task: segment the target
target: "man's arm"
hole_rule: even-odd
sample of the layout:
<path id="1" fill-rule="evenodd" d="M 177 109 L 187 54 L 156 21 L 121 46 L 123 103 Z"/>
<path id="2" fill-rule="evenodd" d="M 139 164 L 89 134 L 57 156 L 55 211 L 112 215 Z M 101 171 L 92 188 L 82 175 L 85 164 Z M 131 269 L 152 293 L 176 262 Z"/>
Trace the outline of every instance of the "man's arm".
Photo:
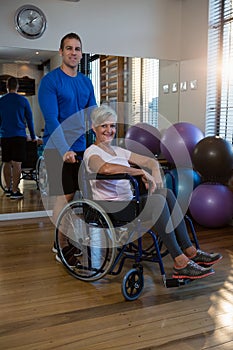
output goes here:
<path id="1" fill-rule="evenodd" d="M 27 99 L 25 97 L 25 113 L 24 113 L 26 120 L 27 124 L 30 134 L 32 140 L 36 140 L 36 137 L 34 129 L 34 125 L 32 111 L 29 103 Z"/>
<path id="2" fill-rule="evenodd" d="M 59 150 L 59 151 L 62 156 L 69 150 L 69 146 L 66 141 L 63 130 L 59 121 L 59 114 L 57 97 L 56 90 L 56 83 L 54 82 L 46 76 L 41 80 L 38 92 L 38 97 L 39 105 L 43 115 L 46 125 L 46 129 L 50 136 L 49 143 Z"/>

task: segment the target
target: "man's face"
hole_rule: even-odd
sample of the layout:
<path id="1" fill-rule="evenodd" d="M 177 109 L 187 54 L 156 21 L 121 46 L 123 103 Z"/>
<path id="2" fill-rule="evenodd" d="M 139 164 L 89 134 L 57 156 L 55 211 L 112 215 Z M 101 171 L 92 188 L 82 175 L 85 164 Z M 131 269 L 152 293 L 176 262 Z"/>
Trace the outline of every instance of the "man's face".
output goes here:
<path id="1" fill-rule="evenodd" d="M 59 52 L 62 57 L 63 61 L 64 62 L 62 63 L 71 68 L 76 68 L 80 62 L 80 61 L 82 57 L 82 50 L 80 41 L 76 39 L 68 39 L 68 38 L 64 41 L 64 45 L 63 49 L 59 49 Z"/>

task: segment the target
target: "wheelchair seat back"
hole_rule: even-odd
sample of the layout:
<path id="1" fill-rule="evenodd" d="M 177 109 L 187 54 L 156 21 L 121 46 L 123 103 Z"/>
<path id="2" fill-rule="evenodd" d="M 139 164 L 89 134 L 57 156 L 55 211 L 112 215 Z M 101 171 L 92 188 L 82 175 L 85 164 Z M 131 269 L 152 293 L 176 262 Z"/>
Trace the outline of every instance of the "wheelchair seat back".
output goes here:
<path id="1" fill-rule="evenodd" d="M 24 168 L 31 169 L 36 169 L 36 166 L 38 158 L 38 153 L 37 142 L 27 141 L 26 146 L 26 158 L 24 162 L 22 162 L 22 169 L 26 169 Z"/>

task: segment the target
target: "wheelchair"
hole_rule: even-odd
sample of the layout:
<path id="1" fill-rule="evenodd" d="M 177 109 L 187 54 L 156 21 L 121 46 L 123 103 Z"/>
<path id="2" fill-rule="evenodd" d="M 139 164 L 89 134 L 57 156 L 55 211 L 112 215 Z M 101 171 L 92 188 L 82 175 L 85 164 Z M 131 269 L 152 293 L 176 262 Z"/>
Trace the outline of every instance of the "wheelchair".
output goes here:
<path id="1" fill-rule="evenodd" d="M 137 218 L 139 211 L 139 204 L 140 186 L 137 179 L 127 174 L 108 175 L 96 174 L 88 174 L 84 172 L 86 174 L 81 176 L 81 194 L 80 198 L 69 203 L 62 209 L 58 217 L 55 232 L 55 240 L 59 257 L 65 268 L 72 276 L 80 280 L 88 282 L 93 282 L 102 278 L 108 274 L 114 276 L 121 273 L 126 260 L 132 261 L 132 267 L 124 276 L 122 281 L 121 290 L 125 300 L 132 301 L 138 299 L 142 292 L 144 287 L 143 262 L 158 263 L 163 283 L 165 287 L 178 287 L 193 281 L 188 279 L 179 279 L 167 278 L 162 260 L 168 253 L 157 233 L 150 229 L 145 228 L 143 224 Z M 111 214 L 107 213 L 105 208 L 91 198 L 90 180 L 94 179 L 101 180 L 112 179 L 116 179 L 120 180 L 125 179 L 129 181 L 134 189 L 134 203 L 135 219 L 130 228 L 121 221 L 121 213 L 118 219 L 112 219 Z M 190 226 L 191 230 L 192 239 L 198 249 L 199 247 L 194 227 L 190 218 L 186 216 L 187 221 Z"/>

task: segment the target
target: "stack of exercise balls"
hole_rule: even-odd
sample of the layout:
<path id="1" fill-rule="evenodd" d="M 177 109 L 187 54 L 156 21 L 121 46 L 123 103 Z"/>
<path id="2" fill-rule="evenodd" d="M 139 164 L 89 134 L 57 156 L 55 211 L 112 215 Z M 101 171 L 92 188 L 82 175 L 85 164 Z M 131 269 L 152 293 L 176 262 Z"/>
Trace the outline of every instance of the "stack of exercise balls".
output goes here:
<path id="1" fill-rule="evenodd" d="M 201 225 L 214 228 L 219 227 L 223 227 L 231 222 L 233 215 L 233 193 L 227 185 L 232 174 L 233 164 L 233 153 L 232 146 L 228 141 L 216 136 L 203 138 L 195 147 L 192 158 L 194 168 L 202 176 L 202 182 L 193 192 L 191 198 L 189 209 L 191 214 L 195 221 Z"/>
<path id="2" fill-rule="evenodd" d="M 173 190 L 182 209 L 184 214 L 189 210 L 189 212 L 194 220 L 201 225 L 208 227 L 221 227 L 226 225 L 232 220 L 233 214 L 233 192 L 227 185 L 232 175 L 233 163 L 233 154 L 232 145 L 224 139 L 215 136 L 211 137 L 204 137 L 203 133 L 199 128 L 192 124 L 187 122 L 179 122 L 169 127 L 161 133 L 158 129 L 146 123 L 139 123 L 129 128 L 125 137 L 125 147 L 133 152 L 149 156 L 158 156 L 161 154 L 171 166 L 171 170 L 165 173 L 165 186 Z"/>

